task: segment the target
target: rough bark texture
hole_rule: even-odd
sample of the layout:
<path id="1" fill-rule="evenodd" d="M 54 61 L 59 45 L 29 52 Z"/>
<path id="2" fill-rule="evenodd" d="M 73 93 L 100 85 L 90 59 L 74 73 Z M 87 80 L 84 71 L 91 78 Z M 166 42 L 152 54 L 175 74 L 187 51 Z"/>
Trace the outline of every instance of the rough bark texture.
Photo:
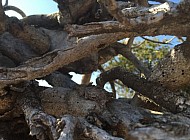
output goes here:
<path id="1" fill-rule="evenodd" d="M 0 139 L 7 140 L 19 140 L 23 139 L 32 140 L 38 139 L 53 140 L 135 140 L 157 140 L 162 139 L 183 140 L 190 139 L 190 95 L 184 89 L 188 89 L 190 80 L 190 43 L 187 41 L 175 46 L 159 63 L 151 72 L 131 51 L 131 46 L 135 37 L 140 36 L 153 36 L 166 34 L 180 36 L 189 36 L 190 26 L 190 19 L 189 14 L 190 4 L 190 0 L 184 0 L 179 3 L 166 2 L 162 0 L 157 0 L 161 4 L 151 6 L 147 0 L 132 0 L 128 2 L 109 0 L 66 0 L 54 0 L 58 5 L 58 12 L 48 15 L 33 15 L 25 17 L 25 14 L 19 8 L 8 5 L 8 0 L 4 6 L 0 0 Z M 135 65 L 134 66 L 144 74 L 146 78 L 142 78 L 119 67 L 106 71 L 102 70 L 100 65 L 105 63 L 114 56 L 120 54 L 122 55 Z M 127 86 L 139 93 L 132 99 L 115 99 L 115 95 L 107 92 L 102 88 L 106 82 L 111 82 L 116 79 L 120 80 Z M 81 86 L 72 81 L 71 77 L 68 73 L 72 71 L 85 75 Z M 89 84 L 91 73 L 99 68 L 103 72 L 97 80 L 97 86 L 93 86 Z M 13 10 L 21 14 L 24 18 L 20 20 L 14 17 L 9 17 L 4 14 L 5 10 Z M 45 79 L 52 87 L 50 88 L 39 86 L 35 79 Z M 116 42 L 124 38 L 130 38 L 127 45 Z M 149 104 L 144 100 L 139 100 L 140 98 L 149 99 Z M 155 113 L 151 110 L 160 111 Z"/>

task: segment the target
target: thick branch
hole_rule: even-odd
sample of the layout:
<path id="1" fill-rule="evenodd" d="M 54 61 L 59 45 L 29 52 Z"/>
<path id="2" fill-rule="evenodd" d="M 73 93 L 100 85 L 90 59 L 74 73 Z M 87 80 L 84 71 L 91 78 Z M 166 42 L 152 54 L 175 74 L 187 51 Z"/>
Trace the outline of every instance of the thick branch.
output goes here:
<path id="1" fill-rule="evenodd" d="M 111 81 L 117 79 L 121 80 L 123 83 L 124 84 L 130 88 L 131 88 L 136 91 L 151 99 L 161 106 L 171 111 L 172 112 L 178 112 L 186 110 L 188 105 L 187 105 L 185 101 L 186 101 L 184 97 L 180 96 L 181 95 L 177 92 L 173 92 L 162 86 L 156 83 L 147 81 L 146 79 L 140 78 L 133 74 L 128 72 L 125 70 L 119 67 L 118 67 L 101 74 L 99 79 L 97 81 L 98 85 L 99 85 L 102 87 L 106 82 Z"/>
<path id="2" fill-rule="evenodd" d="M 3 6 L 2 5 L 2 0 L 0 0 L 0 33 L 4 32 L 6 28 L 5 25 L 5 24 L 6 20 L 5 22 L 6 19 Z"/>
<path id="3" fill-rule="evenodd" d="M 55 134 L 56 131 L 54 125 L 56 121 L 56 119 L 51 116 L 48 115 L 43 112 L 41 107 L 39 99 L 35 96 L 35 93 L 30 90 L 29 91 L 29 87 L 24 93 L 22 93 L 18 99 L 18 102 L 21 108 L 24 113 L 26 119 L 30 129 L 30 135 L 38 137 L 36 138 L 39 139 L 43 139 L 52 138 L 51 134 Z M 49 126 L 50 130 L 48 133 L 46 129 L 47 129 Z"/>
<path id="4" fill-rule="evenodd" d="M 74 133 L 76 125 L 78 121 L 76 118 L 70 115 L 66 115 L 61 118 L 61 122 L 65 122 L 65 123 L 64 127 L 63 124 L 59 127 L 63 127 L 63 128 L 62 132 L 61 130 L 58 131 L 61 131 L 60 135 L 59 140 L 74 140 Z"/>
<path id="5" fill-rule="evenodd" d="M 130 9 L 127 9 L 130 18 L 131 23 L 134 27 L 133 29 L 129 29 L 128 26 L 120 24 L 119 22 L 115 21 L 109 21 L 96 23 L 92 23 L 83 25 L 75 25 L 69 26 L 65 29 L 73 35 L 71 36 L 79 36 L 79 37 L 92 34 L 106 33 L 117 32 L 129 32 L 134 34 L 134 36 L 143 36 L 148 35 L 152 36 L 164 34 L 170 34 L 178 36 L 178 35 L 182 36 L 190 34 L 188 30 L 189 26 L 189 16 L 188 14 L 184 14 L 183 12 L 185 8 L 188 8 L 188 2 L 187 5 L 180 6 L 184 8 L 184 9 L 179 9 L 180 5 L 175 4 L 171 3 L 165 3 L 165 4 L 147 9 L 147 8 L 144 9 L 144 13 L 139 9 L 132 9 L 134 11 L 129 11 Z M 176 20 L 180 18 L 181 17 L 185 17 L 181 20 Z M 145 14 L 147 13 L 148 15 Z M 188 23 L 186 24 L 183 23 Z"/>
<path id="6" fill-rule="evenodd" d="M 70 79 L 72 78 L 68 76 L 70 75 L 65 75 L 57 71 L 55 72 L 54 72 L 49 75 L 43 78 L 48 82 L 48 83 L 54 87 L 60 87 L 73 89 L 77 87 L 77 84 Z"/>
<path id="7" fill-rule="evenodd" d="M 80 39 L 78 43 L 71 48 L 67 50 L 56 50 L 52 52 L 48 53 L 41 57 L 36 58 L 28 61 L 22 65 L 18 67 L 14 68 L 1 68 L 1 69 L 0 78 L 1 76 L 0 83 L 2 84 L 6 84 L 17 83 L 21 81 L 27 80 L 31 80 L 36 78 L 43 77 L 47 75 L 61 67 L 84 57 L 87 56 L 93 52 L 96 52 L 101 49 L 105 47 L 105 46 L 125 37 L 126 34 L 122 33 L 118 33 L 116 34 L 104 34 L 95 36 L 91 36 L 84 38 Z"/>
<path id="8" fill-rule="evenodd" d="M 115 0 L 99 0 L 100 2 L 104 4 L 104 5 L 112 16 L 118 21 L 122 24 L 123 24 L 129 28 L 130 27 L 131 27 L 130 23 L 126 17 L 124 17 L 124 16 L 120 9 L 119 9 L 117 4 Z"/>
<path id="9" fill-rule="evenodd" d="M 32 25 L 40 27 L 48 28 L 52 29 L 50 28 L 54 28 L 59 27 L 59 24 L 57 18 L 59 14 L 60 13 L 52 13 L 54 14 L 44 15 L 34 15 L 28 16 L 22 19 L 23 22 L 29 25 Z"/>
<path id="10" fill-rule="evenodd" d="M 20 39 L 29 44 L 33 49 L 33 50 L 39 54 L 43 54 L 49 50 L 50 46 L 50 41 L 47 35 L 41 30 L 31 26 L 25 25 L 16 18 L 14 17 L 8 19 L 8 31 L 16 37 Z"/>
<path id="11" fill-rule="evenodd" d="M 65 28 L 65 30 L 69 32 L 70 36 L 75 36 L 82 37 L 93 34 L 110 33 L 123 31 L 127 31 L 127 29 L 123 24 L 122 26 L 119 22 L 115 21 L 107 21 L 103 22 L 95 22 L 89 23 L 82 25 L 67 25 Z"/>
<path id="12" fill-rule="evenodd" d="M 188 42 L 184 42 L 184 43 L 177 45 L 164 57 L 157 66 L 155 66 L 152 72 L 150 77 L 147 79 L 150 81 L 159 82 L 160 84 L 165 86 L 171 90 L 176 90 L 181 89 L 184 87 L 189 86 L 190 78 L 190 59 L 189 55 L 190 49 L 189 50 L 190 43 Z"/>
<path id="13" fill-rule="evenodd" d="M 114 137 L 109 134 L 105 131 L 95 126 L 90 124 L 86 121 L 82 119 L 80 119 L 81 123 L 81 125 L 83 125 L 84 132 L 85 136 L 94 140 L 124 140 L 124 139 L 116 137 Z"/>

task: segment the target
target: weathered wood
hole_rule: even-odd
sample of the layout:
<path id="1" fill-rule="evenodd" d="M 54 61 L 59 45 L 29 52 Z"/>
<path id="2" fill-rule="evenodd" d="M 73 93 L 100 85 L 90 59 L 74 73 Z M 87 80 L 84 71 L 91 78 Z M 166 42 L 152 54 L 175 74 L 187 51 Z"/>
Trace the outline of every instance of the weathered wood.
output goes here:
<path id="1" fill-rule="evenodd" d="M 0 139 L 17 139 L 22 138 L 18 135 L 23 135 L 25 139 L 36 139 L 27 136 L 29 132 L 38 139 L 62 139 L 81 140 L 88 139 L 101 140 L 116 139 L 120 140 L 127 139 L 189 139 L 190 135 L 190 100 L 189 96 L 180 91 L 189 84 L 190 80 L 189 65 L 189 41 L 175 47 L 154 69 L 149 75 L 149 70 L 128 50 L 124 46 L 120 47 L 112 46 L 116 42 L 121 39 L 147 35 L 151 36 L 165 34 L 170 34 L 180 36 L 185 36 L 189 35 L 190 23 L 189 10 L 190 4 L 189 0 L 184 0 L 177 4 L 169 2 L 164 3 L 149 8 L 146 0 L 140 1 L 135 0 L 136 5 L 132 5 L 124 2 L 120 3 L 113 0 L 102 1 L 107 8 L 108 12 L 95 0 L 57 0 L 59 12 L 49 15 L 44 16 L 34 15 L 21 20 L 11 17 L 7 17 L 4 13 L 3 6 L 0 5 L 0 51 L 1 56 L 0 69 Z M 88 73 L 97 69 L 102 64 L 117 54 L 121 54 L 133 62 L 138 69 L 143 70 L 146 75 L 146 79 L 140 78 L 122 69 L 115 68 L 101 75 L 102 80 L 102 87 L 107 81 L 119 78 L 123 83 L 153 100 L 162 107 L 166 108 L 169 112 L 162 112 L 161 115 L 153 114 L 145 108 L 134 107 L 133 104 L 124 99 L 113 99 L 112 94 L 94 86 L 78 85 L 70 80 L 71 79 L 61 73 L 67 73 L 73 70 L 82 73 Z M 53 87 L 51 88 L 41 87 L 33 81 L 37 78 L 41 78 L 46 79 Z M 174 115 L 170 112 L 178 113 Z"/>

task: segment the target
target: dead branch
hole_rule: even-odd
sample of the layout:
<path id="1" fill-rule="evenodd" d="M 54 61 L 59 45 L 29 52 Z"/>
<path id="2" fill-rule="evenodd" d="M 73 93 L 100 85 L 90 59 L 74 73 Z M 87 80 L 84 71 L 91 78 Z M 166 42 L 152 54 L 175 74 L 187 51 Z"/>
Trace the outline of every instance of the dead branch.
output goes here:
<path id="1" fill-rule="evenodd" d="M 90 82 L 90 78 L 91 80 L 92 73 L 88 74 L 83 75 L 81 83 L 82 84 L 88 85 Z"/>
<path id="2" fill-rule="evenodd" d="M 84 132 L 85 136 L 94 140 L 123 140 L 125 139 L 114 137 L 112 136 L 105 131 L 99 128 L 88 123 L 87 121 L 80 119 L 81 125 L 83 125 Z"/>
<path id="3" fill-rule="evenodd" d="M 1 79 L 0 81 L 2 85 L 21 82 L 22 81 L 29 80 L 41 77 L 43 77 L 58 69 L 59 68 L 63 67 L 63 66 L 75 61 L 89 55 L 90 53 L 99 51 L 99 50 L 112 43 L 116 41 L 125 37 L 127 35 L 124 33 L 117 33 L 113 34 L 105 34 L 93 36 L 86 37 L 79 40 L 78 44 L 73 45 L 73 47 L 69 49 L 65 50 L 56 50 L 52 52 L 46 54 L 41 57 L 35 58 L 30 60 L 26 62 L 22 65 L 14 68 L 1 68 L 1 72 L 0 75 Z M 41 64 L 43 65 L 38 65 Z"/>
<path id="4" fill-rule="evenodd" d="M 109 83 L 111 87 L 113 94 L 112 95 L 115 100 L 116 98 L 116 92 L 115 85 L 113 81 L 109 81 Z M 102 72 L 105 72 L 104 68 L 101 66 L 99 66 L 99 70 Z"/>
<path id="5" fill-rule="evenodd" d="M 162 86 L 154 82 L 150 82 L 147 80 L 139 77 L 119 67 L 116 67 L 106 72 L 101 74 L 99 78 L 97 80 L 98 85 L 102 87 L 103 87 L 106 82 L 116 80 L 114 79 L 118 79 L 120 80 L 127 86 L 147 97 L 151 99 L 161 106 L 169 110 L 170 111 L 175 113 L 185 111 L 188 107 L 188 100 L 186 103 L 186 99 L 182 96 L 181 97 L 179 92 L 173 92 Z M 172 104 L 173 106 L 170 105 Z"/>
<path id="6" fill-rule="evenodd" d="M 4 6 L 3 4 L 4 8 L 6 6 L 8 6 L 8 0 L 6 0 Z"/>
<path id="7" fill-rule="evenodd" d="M 28 88 L 27 91 L 22 94 L 21 95 L 19 99 L 18 97 L 18 102 L 23 111 L 28 124 L 30 129 L 30 135 L 35 136 L 38 138 L 36 139 L 40 139 L 44 140 L 48 138 L 48 137 L 51 138 L 53 137 L 49 134 L 51 134 L 55 135 L 56 132 L 55 127 L 56 119 L 53 117 L 44 113 L 42 110 L 39 99 L 36 97 L 35 93 L 31 92 Z M 47 132 L 47 128 L 49 128 L 50 132 Z M 55 137 L 57 136 L 53 136 Z"/>
<path id="8" fill-rule="evenodd" d="M 8 11 L 11 10 L 16 12 L 22 16 L 22 17 L 26 17 L 26 14 L 20 9 L 14 6 L 6 5 L 8 6 L 5 6 L 3 7 L 4 11 Z"/>
<path id="9" fill-rule="evenodd" d="M 126 18 L 118 7 L 118 6 L 115 0 L 99 0 L 99 2 L 101 2 L 106 8 L 113 17 L 122 24 L 123 24 L 127 27 L 130 28 L 131 26 L 131 25 L 127 18 Z"/>
<path id="10" fill-rule="evenodd" d="M 83 37 L 88 35 L 95 34 L 107 33 L 116 32 L 125 31 L 128 29 L 125 26 L 120 24 L 119 22 L 115 21 L 107 21 L 103 22 L 95 22 L 89 23 L 82 25 L 67 25 L 65 28 L 66 31 L 70 33 L 69 34 L 70 36 L 74 36 Z"/>
<path id="11" fill-rule="evenodd" d="M 177 45 L 166 55 L 164 59 L 162 59 L 158 65 L 154 67 L 153 72 L 152 70 L 151 76 L 147 79 L 149 79 L 149 81 L 159 82 L 160 84 L 165 86 L 171 90 L 177 90 L 184 87 L 189 85 L 189 79 L 190 81 L 189 72 L 189 68 L 190 70 L 189 63 L 189 44 L 190 46 L 189 42 L 184 42 L 184 43 Z M 171 67 L 168 67 L 169 66 Z"/>
<path id="12" fill-rule="evenodd" d="M 142 36 L 143 39 L 148 41 L 151 42 L 161 44 L 167 44 L 172 45 L 172 44 L 166 41 L 167 42 L 162 42 L 153 40 L 143 37 Z M 172 40 L 171 39 L 171 41 L 172 41 Z"/>
<path id="13" fill-rule="evenodd" d="M 74 117 L 70 115 L 65 115 L 62 117 L 61 118 L 58 124 L 60 125 L 56 128 L 60 130 L 57 131 L 60 131 L 60 136 L 58 140 L 74 140 L 74 133 L 76 126 L 77 122 L 78 122 L 77 118 Z"/>
<path id="14" fill-rule="evenodd" d="M 27 24 L 28 25 L 33 25 L 39 27 L 43 27 L 47 29 L 58 28 L 59 26 L 59 24 L 57 18 L 59 14 L 60 13 L 52 13 L 54 14 L 44 15 L 33 15 L 25 17 L 21 20 L 21 21 Z"/>
<path id="15" fill-rule="evenodd" d="M 0 0 L 0 33 L 2 33 L 6 30 L 5 23 L 6 22 L 5 19 L 6 21 L 4 10 L 2 4 L 2 0 Z"/>
<path id="16" fill-rule="evenodd" d="M 15 17 L 11 17 L 11 19 L 10 17 L 7 23 L 8 29 L 8 31 L 14 36 L 20 39 L 29 44 L 30 44 L 34 51 L 40 54 L 43 54 L 49 50 L 50 46 L 50 42 L 48 36 L 41 30 L 31 26 L 25 25 L 16 18 Z"/>
<path id="17" fill-rule="evenodd" d="M 71 80 L 71 76 L 67 75 L 69 74 L 65 75 L 57 71 L 54 72 L 49 75 L 48 75 L 45 77 L 44 78 L 48 83 L 54 87 L 60 87 L 73 89 L 77 87 L 78 85 L 74 82 Z"/>

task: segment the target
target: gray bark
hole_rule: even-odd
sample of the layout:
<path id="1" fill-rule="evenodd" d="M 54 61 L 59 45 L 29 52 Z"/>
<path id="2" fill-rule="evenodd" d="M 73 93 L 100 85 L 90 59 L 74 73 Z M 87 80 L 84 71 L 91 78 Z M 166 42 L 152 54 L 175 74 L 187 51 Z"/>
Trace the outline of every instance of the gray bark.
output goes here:
<path id="1" fill-rule="evenodd" d="M 0 139 L 38 139 L 71 140 L 89 139 L 100 140 L 147 139 L 145 140 L 162 139 L 182 139 L 190 139 L 190 96 L 183 91 L 189 86 L 190 76 L 189 67 L 190 63 L 189 54 L 189 41 L 176 46 L 170 52 L 152 71 L 145 67 L 130 50 L 131 43 L 134 37 L 147 35 L 148 36 L 167 34 L 179 36 L 188 36 L 190 27 L 189 20 L 189 12 L 190 2 L 187 0 L 182 1 L 178 4 L 170 2 L 163 3 L 149 8 L 147 1 L 117 2 L 113 0 L 102 0 L 98 1 L 92 0 L 64 0 L 66 1 L 57 0 L 59 12 L 49 15 L 35 15 L 26 17 L 21 20 L 11 17 L 7 17 L 4 12 L 8 4 L 4 6 L 0 5 L 0 95 Z M 82 86 L 72 82 L 67 72 L 73 71 L 88 75 L 99 68 L 99 66 L 118 54 L 121 54 L 134 64 L 136 68 L 143 72 L 147 78 L 141 78 L 121 68 L 116 68 L 102 73 L 99 78 L 97 87 L 90 85 L 88 80 Z M 114 99 L 112 94 L 102 89 L 105 83 L 117 79 L 119 79 L 127 86 L 138 92 L 146 98 L 151 99 L 153 104 L 159 107 L 160 114 L 156 114 L 146 109 L 152 109 L 146 104 L 141 106 L 132 99 Z M 52 88 L 40 87 L 34 79 L 45 79 L 48 83 L 52 85 Z M 116 42 L 126 37 L 131 38 L 126 46 Z M 136 4 L 132 8 L 132 2 Z"/>

